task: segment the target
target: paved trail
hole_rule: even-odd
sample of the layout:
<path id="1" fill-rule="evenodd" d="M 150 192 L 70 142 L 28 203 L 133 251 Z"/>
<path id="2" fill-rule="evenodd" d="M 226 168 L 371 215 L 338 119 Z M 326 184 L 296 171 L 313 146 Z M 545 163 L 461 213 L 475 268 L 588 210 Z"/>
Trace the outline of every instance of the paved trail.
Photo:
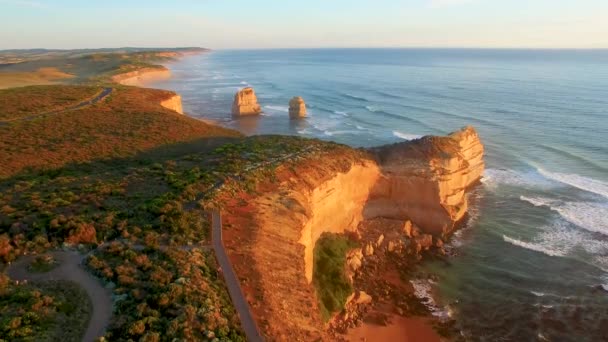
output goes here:
<path id="1" fill-rule="evenodd" d="M 45 273 L 31 273 L 26 269 L 35 256 L 29 256 L 21 257 L 8 268 L 8 274 L 12 279 L 22 281 L 37 281 L 64 280 L 75 282 L 85 290 L 92 303 L 92 314 L 87 328 L 82 340 L 84 342 L 93 342 L 99 337 L 104 335 L 106 328 L 110 321 L 112 313 L 112 299 L 110 291 L 102 286 L 99 280 L 85 270 L 81 266 L 85 255 L 75 252 L 56 251 L 49 253 L 60 263 L 57 268 Z"/>
<path id="2" fill-rule="evenodd" d="M 40 117 L 57 114 L 80 109 L 97 103 L 107 97 L 113 92 L 114 88 L 104 88 L 100 93 L 93 98 L 82 102 L 67 108 L 62 109 L 43 113 L 32 115 L 25 117 L 13 119 L 8 120 L 0 121 L 0 126 L 8 125 L 13 122 L 30 121 Z"/>
<path id="3" fill-rule="evenodd" d="M 222 271 L 234 307 L 240 318 L 241 324 L 249 342 L 260 342 L 264 341 L 258 329 L 255 321 L 249 308 L 249 305 L 243 293 L 237 276 L 232 267 L 224 247 L 222 237 L 222 224 L 220 212 L 215 209 L 212 213 L 212 242 L 216 257 Z"/>

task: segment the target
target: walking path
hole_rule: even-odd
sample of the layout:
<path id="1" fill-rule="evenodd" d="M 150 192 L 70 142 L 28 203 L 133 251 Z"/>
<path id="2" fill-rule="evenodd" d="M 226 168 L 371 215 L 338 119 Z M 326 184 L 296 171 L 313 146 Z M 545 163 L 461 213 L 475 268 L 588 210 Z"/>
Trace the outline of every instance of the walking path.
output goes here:
<path id="1" fill-rule="evenodd" d="M 113 92 L 114 88 L 104 88 L 100 93 L 93 98 L 82 102 L 67 108 L 62 109 L 43 113 L 32 115 L 25 117 L 13 119 L 8 120 L 0 121 L 0 126 L 7 125 L 12 122 L 26 121 L 30 121 L 37 118 L 49 115 L 58 114 L 79 109 L 88 106 L 95 104 L 109 96 Z"/>
<path id="2" fill-rule="evenodd" d="M 49 253 L 60 263 L 55 269 L 45 273 L 32 273 L 28 271 L 28 267 L 36 256 L 26 256 L 20 258 L 9 266 L 7 273 L 12 280 L 25 281 L 37 281 L 64 280 L 75 282 L 85 290 L 92 303 L 92 313 L 85 333 L 83 337 L 82 341 L 87 342 L 92 342 L 104 335 L 106 328 L 110 322 L 112 311 L 112 299 L 110 291 L 102 286 L 99 280 L 82 268 L 82 262 L 86 256 L 76 252 L 57 251 Z"/>
<path id="3" fill-rule="evenodd" d="M 222 237 L 222 224 L 220 212 L 216 210 L 212 210 L 212 242 L 216 257 L 221 269 L 234 307 L 240 317 L 241 325 L 246 335 L 249 342 L 262 342 L 264 340 L 259 331 L 249 307 L 249 305 L 243 293 L 237 276 L 233 269 L 225 250 Z"/>
<path id="4" fill-rule="evenodd" d="M 35 256 L 23 256 L 9 266 L 7 273 L 13 280 L 24 281 L 36 281 L 65 280 L 77 283 L 85 290 L 92 303 L 92 314 L 83 341 L 88 342 L 95 341 L 98 337 L 103 336 L 112 316 L 112 302 L 111 292 L 102 286 L 99 280 L 82 268 L 83 261 L 87 256 L 77 252 L 55 251 L 50 253 L 59 263 L 58 267 L 46 273 L 32 273 L 26 270 Z M 247 301 L 243 293 L 237 276 L 226 253 L 222 236 L 222 225 L 221 216 L 219 210 L 212 210 L 212 247 L 223 274 L 232 302 L 240 318 L 241 324 L 249 342 L 260 342 L 264 341 L 251 312 Z M 218 182 L 204 194 L 220 189 L 224 184 L 226 179 L 232 178 L 237 180 L 245 173 L 273 163 L 297 157 L 311 150 L 306 149 L 301 151 L 254 165 L 246 169 L 241 174 L 225 177 L 227 178 Z M 107 88 L 104 96 L 100 95 L 94 99 L 74 107 L 71 110 L 95 103 L 112 93 L 112 88 Z M 206 249 L 210 246 L 195 244 L 197 245 L 180 246 L 174 247 L 183 250 L 190 250 L 199 248 Z M 132 245 L 136 249 L 145 249 L 144 245 Z M 102 248 L 112 242 L 102 243 L 98 248 Z M 161 246 L 160 250 L 166 250 L 170 246 Z"/>

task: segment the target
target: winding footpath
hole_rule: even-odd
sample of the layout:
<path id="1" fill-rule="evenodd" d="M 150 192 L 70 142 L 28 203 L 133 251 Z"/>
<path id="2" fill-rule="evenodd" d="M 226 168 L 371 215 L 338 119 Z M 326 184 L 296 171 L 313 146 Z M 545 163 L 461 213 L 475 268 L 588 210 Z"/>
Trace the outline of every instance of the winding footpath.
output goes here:
<path id="1" fill-rule="evenodd" d="M 0 126 L 4 126 L 14 122 L 29 121 L 33 120 L 40 117 L 68 112 L 69 111 L 77 110 L 97 103 L 108 97 L 112 93 L 114 89 L 112 88 L 104 88 L 101 92 L 91 99 L 84 101 L 70 107 L 58 110 L 32 115 L 25 117 L 13 119 L 8 120 L 0 121 Z"/>
<path id="2" fill-rule="evenodd" d="M 86 292 L 92 303 L 92 313 L 85 333 L 82 340 L 84 342 L 92 342 L 104 335 L 107 326 L 109 325 L 112 314 L 112 298 L 110 290 L 103 287 L 100 281 L 82 267 L 82 262 L 86 256 L 77 252 L 57 251 L 49 253 L 60 263 L 57 267 L 50 271 L 45 273 L 32 273 L 27 270 L 28 266 L 36 256 L 26 256 L 20 258 L 9 266 L 7 273 L 13 280 L 33 282 L 39 282 L 55 280 L 68 281 L 74 282 L 83 288 Z"/>

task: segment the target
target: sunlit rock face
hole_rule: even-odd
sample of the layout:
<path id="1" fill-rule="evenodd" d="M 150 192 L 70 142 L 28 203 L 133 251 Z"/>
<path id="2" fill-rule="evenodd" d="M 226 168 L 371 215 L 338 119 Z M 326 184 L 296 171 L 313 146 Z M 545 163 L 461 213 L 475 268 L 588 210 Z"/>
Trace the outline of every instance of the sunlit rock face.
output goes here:
<path id="1" fill-rule="evenodd" d="M 256 115 L 262 112 L 260 105 L 258 103 L 254 88 L 248 87 L 241 90 L 235 94 L 234 100 L 232 108 L 232 115 L 235 116 Z"/>
<path id="2" fill-rule="evenodd" d="M 273 324 L 265 328 L 268 336 L 278 336 L 276 340 L 288 340 L 286 336 L 274 333 L 288 331 L 295 337 L 290 340 L 320 340 L 324 326 L 316 307 L 318 302 L 312 285 L 315 245 L 323 233 L 345 233 L 357 235 L 363 220 L 384 217 L 402 222 L 402 234 L 413 241 L 413 247 L 418 253 L 427 249 L 453 230 L 466 213 L 468 205 L 465 191 L 481 177 L 484 167 L 483 156 L 484 150 L 478 135 L 473 128 L 468 127 L 444 137 L 425 137 L 414 141 L 378 147 L 366 151 L 343 148 L 332 150 L 283 165 L 276 170 L 275 179 L 261 187 L 247 202 L 252 208 L 238 209 L 243 206 L 235 201 L 232 208 L 224 208 L 232 213 L 231 219 L 248 229 L 248 235 L 239 235 L 239 239 L 251 241 L 249 249 L 244 251 L 241 244 L 235 244 L 235 254 L 249 255 L 251 262 L 242 267 L 256 281 L 264 298 L 256 300 L 265 312 L 256 314 Z M 363 257 L 375 256 L 382 249 L 396 251 L 405 247 L 398 239 L 382 234 L 376 242 L 369 242 L 347 255 L 349 276 L 355 275 Z"/>
<path id="3" fill-rule="evenodd" d="M 116 75 L 112 77 L 112 81 L 123 85 L 134 86 L 146 86 L 148 83 L 158 81 L 169 79 L 172 75 L 170 70 L 165 67 L 155 67 L 153 68 L 143 68 L 133 71 Z"/>
<path id="4" fill-rule="evenodd" d="M 424 232 L 436 235 L 446 235 L 453 231 L 457 222 L 464 217 L 468 209 L 466 191 L 481 178 L 484 168 L 484 148 L 475 129 L 471 127 L 466 127 L 445 137 L 428 136 L 414 141 L 379 147 L 373 150 L 377 157 L 383 176 L 373 190 L 365 211 L 365 217 L 383 217 L 401 219 L 410 219 L 422 228 Z"/>
<path id="5" fill-rule="evenodd" d="M 168 99 L 161 101 L 160 105 L 170 110 L 172 110 L 180 114 L 184 114 L 183 113 L 182 99 L 180 95 L 175 94 L 175 95 L 171 97 Z"/>
<path id="6" fill-rule="evenodd" d="M 307 112 L 306 105 L 302 97 L 294 97 L 290 100 L 289 105 L 289 115 L 291 119 L 296 119 L 303 118 L 307 116 Z"/>

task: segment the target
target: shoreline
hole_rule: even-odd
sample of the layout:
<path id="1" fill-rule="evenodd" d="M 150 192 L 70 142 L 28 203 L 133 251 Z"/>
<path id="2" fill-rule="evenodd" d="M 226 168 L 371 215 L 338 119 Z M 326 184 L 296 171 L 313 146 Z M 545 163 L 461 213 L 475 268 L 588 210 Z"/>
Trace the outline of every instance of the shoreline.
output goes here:
<path id="1" fill-rule="evenodd" d="M 153 83 L 169 79 L 173 77 L 172 70 L 166 66 L 187 57 L 195 56 L 209 52 L 211 50 L 204 50 L 202 51 L 170 52 L 159 53 L 159 56 L 172 58 L 174 59 L 154 66 L 145 67 L 124 73 L 117 74 L 111 77 L 112 82 L 128 86 L 135 86 L 143 88 L 148 88 Z"/>
<path id="2" fill-rule="evenodd" d="M 418 304 L 412 304 L 417 307 L 418 312 L 402 312 L 394 306 L 389 305 L 373 312 L 370 319 L 370 314 L 363 314 L 363 323 L 347 328 L 344 333 L 337 333 L 332 327 L 326 330 L 340 340 L 346 337 L 346 341 L 365 341 L 372 337 L 382 337 L 386 340 L 397 341 L 441 341 L 452 340 L 456 333 L 454 329 L 455 319 L 448 315 L 435 294 L 436 290 L 431 277 L 411 277 L 407 280 L 397 279 L 401 287 L 408 288 L 398 293 L 404 296 L 410 296 Z M 166 73 L 156 78 L 153 70 L 149 72 L 150 77 L 145 77 L 145 74 L 135 76 L 137 82 L 136 86 L 149 87 L 154 83 L 173 77 L 167 65 L 176 61 L 172 61 L 163 65 Z M 414 282 L 424 282 L 430 287 L 424 296 L 420 296 Z M 407 270 L 414 271 L 423 263 L 436 256 L 425 255 L 424 259 L 415 261 Z M 189 116 L 208 124 L 226 127 L 217 121 L 189 115 Z M 385 317 L 380 324 L 373 320 L 374 313 Z M 464 228 L 465 224 L 462 224 L 450 234 L 450 243 L 453 237 L 454 233 Z M 437 327 L 441 327 L 444 332 L 449 331 L 448 336 L 443 336 Z M 438 311 L 434 311 L 431 306 L 435 306 Z M 442 315 L 435 315 L 439 311 Z"/>

